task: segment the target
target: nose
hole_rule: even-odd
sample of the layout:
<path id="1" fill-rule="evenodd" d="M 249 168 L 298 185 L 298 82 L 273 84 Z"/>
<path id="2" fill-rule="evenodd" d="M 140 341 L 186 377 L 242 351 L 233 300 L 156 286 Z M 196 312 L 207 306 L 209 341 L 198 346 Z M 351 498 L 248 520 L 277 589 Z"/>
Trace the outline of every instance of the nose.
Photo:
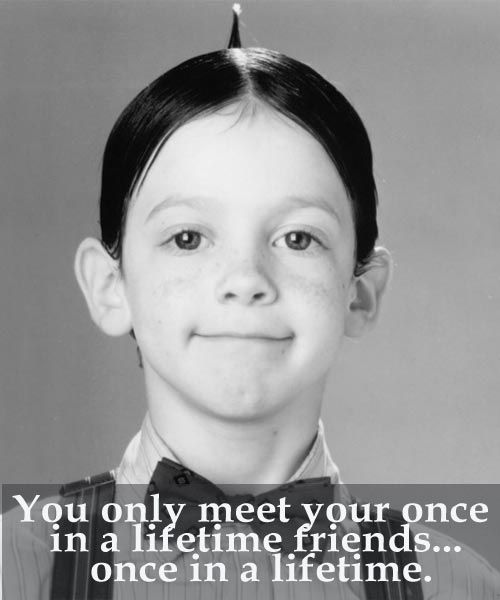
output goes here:
<path id="1" fill-rule="evenodd" d="M 272 304 L 278 298 L 278 291 L 276 286 L 269 275 L 257 264 L 247 261 L 243 261 L 239 264 L 233 264 L 222 276 L 218 282 L 216 288 L 216 296 L 218 301 L 222 303 L 239 303 L 245 305 L 263 305 Z"/>

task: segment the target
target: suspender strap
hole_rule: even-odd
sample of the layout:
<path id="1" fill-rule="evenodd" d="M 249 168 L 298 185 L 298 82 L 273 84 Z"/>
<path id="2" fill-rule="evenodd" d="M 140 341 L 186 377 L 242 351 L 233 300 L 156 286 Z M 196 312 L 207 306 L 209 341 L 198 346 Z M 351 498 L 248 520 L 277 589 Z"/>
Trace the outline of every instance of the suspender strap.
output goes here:
<path id="1" fill-rule="evenodd" d="M 392 596 L 391 591 L 388 587 L 388 582 L 372 581 L 368 581 L 368 574 L 367 563 L 386 563 L 386 558 L 385 553 L 381 552 L 376 548 L 369 552 L 364 548 L 365 544 L 363 542 L 362 558 L 363 577 L 365 593 L 367 600 L 396 600 L 398 596 Z M 381 533 L 376 523 L 372 522 L 360 524 L 361 534 Z M 384 535 L 384 539 L 386 539 L 386 535 L 382 532 Z"/>
<path id="2" fill-rule="evenodd" d="M 410 582 L 403 579 L 399 581 L 368 581 L 367 563 L 380 563 L 384 564 L 393 563 L 397 564 L 400 576 L 405 566 L 410 563 L 417 562 L 413 538 L 410 531 L 410 551 L 394 552 L 389 546 L 388 542 L 390 537 L 403 532 L 403 525 L 406 523 L 398 511 L 388 510 L 385 514 L 385 521 L 377 522 L 361 523 L 361 530 L 362 534 L 373 533 L 381 533 L 384 538 L 385 552 L 380 552 L 376 549 L 369 551 L 363 551 L 362 557 L 365 591 L 368 600 L 424 600 L 421 582 Z"/>
<path id="3" fill-rule="evenodd" d="M 87 552 L 80 552 L 80 540 L 76 539 L 74 545 L 76 551 L 72 552 L 62 551 L 54 552 L 54 564 L 52 577 L 51 600 L 112 600 L 112 577 L 107 581 L 101 582 L 95 581 L 91 576 L 91 568 L 93 564 L 100 562 L 112 565 L 113 556 L 112 552 L 102 552 L 101 545 L 104 534 L 112 532 L 112 524 L 102 519 L 102 506 L 114 500 L 115 482 L 112 473 L 108 472 L 100 475 L 67 485 L 62 487 L 60 492 L 63 498 L 73 498 L 73 505 L 86 504 L 88 522 L 70 522 L 66 519 L 62 520 L 59 529 L 61 544 L 65 544 L 66 540 L 65 534 L 81 533 L 85 535 Z"/>
<path id="4" fill-rule="evenodd" d="M 399 572 L 402 573 L 405 566 L 411 563 L 418 563 L 414 545 L 414 539 L 410 529 L 410 541 L 409 550 L 396 552 L 398 553 L 391 552 L 395 561 L 399 566 Z M 421 582 L 414 582 L 403 579 L 400 583 L 404 593 L 402 598 L 406 600 L 424 600 Z M 396 533 L 403 531 L 403 525 L 407 524 L 399 511 L 389 510 L 387 513 L 387 520 L 386 524 L 389 530 L 389 535 L 392 536 Z"/>

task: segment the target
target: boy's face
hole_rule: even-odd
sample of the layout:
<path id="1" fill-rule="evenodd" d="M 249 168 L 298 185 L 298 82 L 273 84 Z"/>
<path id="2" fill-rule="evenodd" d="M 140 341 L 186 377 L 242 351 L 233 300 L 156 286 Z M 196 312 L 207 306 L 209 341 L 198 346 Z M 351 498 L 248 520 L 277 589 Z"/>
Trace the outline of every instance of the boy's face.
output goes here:
<path id="1" fill-rule="evenodd" d="M 324 149 L 308 132 L 271 109 L 260 107 L 252 114 L 243 114 L 234 107 L 196 120 L 180 128 L 164 145 L 130 204 L 123 243 L 123 288 L 136 338 L 141 351 L 148 392 L 157 403 L 165 393 L 173 393 L 216 418 L 243 420 L 259 418 L 307 401 L 313 410 L 318 408 L 326 378 L 334 362 L 342 337 L 352 295 L 355 239 L 350 204 L 340 177 Z"/>

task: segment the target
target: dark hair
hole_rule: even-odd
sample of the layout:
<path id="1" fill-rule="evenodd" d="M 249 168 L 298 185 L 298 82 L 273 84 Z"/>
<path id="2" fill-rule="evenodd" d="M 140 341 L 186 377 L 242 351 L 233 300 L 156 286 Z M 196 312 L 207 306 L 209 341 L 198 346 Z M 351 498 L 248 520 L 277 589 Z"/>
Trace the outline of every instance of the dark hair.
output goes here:
<path id="1" fill-rule="evenodd" d="M 367 132 L 357 112 L 338 90 L 310 67 L 278 52 L 256 48 L 222 50 L 195 57 L 166 72 L 147 87 L 127 106 L 114 126 L 107 143 L 103 161 L 100 219 L 103 245 L 114 258 L 120 258 L 123 232 L 129 199 L 141 181 L 163 145 L 172 133 L 190 120 L 215 111 L 239 100 L 254 99 L 273 108 L 306 129 L 322 144 L 336 167 L 351 201 L 355 227 L 357 273 L 369 261 L 378 233 L 376 219 L 377 195 L 372 169 L 372 152 Z"/>

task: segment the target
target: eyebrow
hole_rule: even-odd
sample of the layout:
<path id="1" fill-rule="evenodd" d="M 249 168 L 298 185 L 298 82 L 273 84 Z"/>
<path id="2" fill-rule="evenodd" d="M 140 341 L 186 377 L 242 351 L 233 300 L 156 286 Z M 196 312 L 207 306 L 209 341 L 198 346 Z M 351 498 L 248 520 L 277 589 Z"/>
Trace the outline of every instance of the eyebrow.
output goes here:
<path id="1" fill-rule="evenodd" d="M 215 202 L 215 198 L 197 196 L 189 197 L 174 195 L 165 198 L 155 206 L 148 214 L 146 218 L 146 222 L 150 221 L 154 217 L 159 213 L 169 208 L 172 208 L 178 206 L 186 206 L 194 208 L 201 208 L 208 203 Z"/>
<path id="2" fill-rule="evenodd" d="M 165 210 L 179 206 L 185 206 L 198 209 L 203 208 L 208 204 L 216 204 L 218 199 L 208 196 L 189 196 L 173 195 L 165 198 L 155 206 L 148 214 L 146 218 L 147 223 L 159 213 Z M 287 196 L 283 198 L 283 205 L 279 212 L 287 212 L 291 209 L 320 209 L 330 214 L 335 220 L 340 221 L 339 215 L 330 201 L 323 197 L 318 196 L 310 197 L 292 195 L 294 196 Z"/>
<path id="3" fill-rule="evenodd" d="M 340 217 L 338 213 L 330 201 L 323 197 L 317 196 L 312 197 L 294 196 L 289 196 L 284 199 L 293 205 L 297 208 L 318 208 L 323 210 L 328 213 L 338 221 L 340 221 Z"/>

